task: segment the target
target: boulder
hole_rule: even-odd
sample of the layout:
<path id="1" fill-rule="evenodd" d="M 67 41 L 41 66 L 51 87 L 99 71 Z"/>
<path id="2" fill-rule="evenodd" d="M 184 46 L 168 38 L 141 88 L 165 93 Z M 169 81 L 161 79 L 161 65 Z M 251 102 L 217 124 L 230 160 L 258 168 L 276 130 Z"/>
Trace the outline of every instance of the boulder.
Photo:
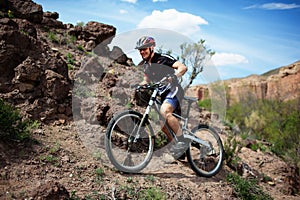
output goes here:
<path id="1" fill-rule="evenodd" d="M 65 77 L 51 70 L 45 70 L 45 82 L 43 87 L 45 90 L 45 91 L 44 95 L 52 99 L 59 101 L 63 101 L 68 95 L 70 90 L 70 86 L 68 81 L 65 78 Z"/>
<path id="2" fill-rule="evenodd" d="M 112 40 L 116 33 L 116 28 L 110 25 L 105 24 L 97 22 L 91 21 L 92 22 L 88 22 L 83 28 L 82 32 L 83 36 L 86 41 L 89 41 L 91 38 L 95 40 L 96 45 L 97 45 L 103 42 L 105 43 L 104 45 L 110 44 L 111 40 Z"/>
<path id="3" fill-rule="evenodd" d="M 120 47 L 114 46 L 111 52 L 110 53 L 110 58 L 116 62 L 123 65 L 128 65 L 127 61 L 128 59 L 128 58 L 125 53 L 124 53 Z"/>
<path id="4" fill-rule="evenodd" d="M 27 19 L 29 21 L 35 23 L 41 23 L 43 18 L 43 10 L 41 5 L 37 4 L 30 0 L 7 0 L 7 6 L 8 10 L 10 10 L 15 18 Z"/>
<path id="5" fill-rule="evenodd" d="M 50 12 L 48 11 L 43 13 L 43 17 L 48 18 L 50 18 L 56 20 L 59 18 L 59 14 L 56 12 Z"/>

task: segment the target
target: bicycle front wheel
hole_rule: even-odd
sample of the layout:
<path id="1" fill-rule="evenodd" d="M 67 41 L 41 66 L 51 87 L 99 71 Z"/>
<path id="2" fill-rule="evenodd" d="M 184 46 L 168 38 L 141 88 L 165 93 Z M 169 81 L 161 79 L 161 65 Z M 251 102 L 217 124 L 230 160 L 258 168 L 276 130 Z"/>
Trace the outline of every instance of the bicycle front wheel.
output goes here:
<path id="1" fill-rule="evenodd" d="M 107 154 L 112 164 L 119 170 L 125 172 L 132 173 L 136 173 L 141 171 L 147 166 L 151 159 L 153 154 L 154 142 L 154 137 L 153 130 L 150 124 L 146 122 L 141 126 L 141 121 L 143 116 L 139 113 L 131 110 L 128 110 L 123 112 L 112 118 L 107 128 L 105 140 L 105 146 Z"/>
<path id="2" fill-rule="evenodd" d="M 206 125 L 200 125 L 192 130 L 193 134 L 198 138 L 203 141 L 204 144 L 201 144 L 194 141 L 191 142 L 190 147 L 187 151 L 187 158 L 190 164 L 192 169 L 199 175 L 205 177 L 211 177 L 217 174 L 220 170 L 222 166 L 224 154 L 223 144 L 219 136 L 216 131 L 212 128 Z"/>

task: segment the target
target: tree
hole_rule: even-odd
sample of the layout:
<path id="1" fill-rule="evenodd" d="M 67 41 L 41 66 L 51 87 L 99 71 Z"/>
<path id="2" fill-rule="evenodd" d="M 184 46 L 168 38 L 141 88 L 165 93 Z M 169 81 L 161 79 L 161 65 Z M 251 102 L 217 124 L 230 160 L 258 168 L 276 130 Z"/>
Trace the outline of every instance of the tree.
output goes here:
<path id="1" fill-rule="evenodd" d="M 192 44 L 184 43 L 180 45 L 181 53 L 181 57 L 182 63 L 186 65 L 189 68 L 188 73 L 189 76 L 187 81 L 187 85 L 183 87 L 185 88 L 185 89 L 189 87 L 193 82 L 200 72 L 202 72 L 206 62 L 216 53 L 210 49 L 209 49 L 204 45 L 205 41 L 205 40 L 201 39 L 199 42 L 193 43 Z"/>

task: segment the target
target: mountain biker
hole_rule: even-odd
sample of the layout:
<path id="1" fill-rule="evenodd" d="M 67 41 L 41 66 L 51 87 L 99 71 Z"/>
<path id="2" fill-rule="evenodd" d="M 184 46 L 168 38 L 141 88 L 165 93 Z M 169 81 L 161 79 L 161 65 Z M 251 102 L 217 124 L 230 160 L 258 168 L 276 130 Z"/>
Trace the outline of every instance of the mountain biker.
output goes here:
<path id="1" fill-rule="evenodd" d="M 135 49 L 138 49 L 141 56 L 143 60 L 142 64 L 144 68 L 144 80 L 139 84 L 143 85 L 152 82 L 156 82 L 160 80 L 168 75 L 172 75 L 168 79 L 168 84 L 158 90 L 161 97 L 162 103 L 160 110 L 160 112 L 166 121 L 168 125 L 174 132 L 178 138 L 178 142 L 171 148 L 171 152 L 176 155 L 182 154 L 187 145 L 184 141 L 179 121 L 171 114 L 181 105 L 179 105 L 183 97 L 184 93 L 182 88 L 178 81 L 178 78 L 184 75 L 187 70 L 186 66 L 171 56 L 167 54 L 161 54 L 154 52 L 155 45 L 155 41 L 153 37 L 147 36 L 143 36 L 137 41 Z M 172 137 L 165 127 L 163 125 L 162 130 L 167 136 L 169 141 L 171 141 Z"/>

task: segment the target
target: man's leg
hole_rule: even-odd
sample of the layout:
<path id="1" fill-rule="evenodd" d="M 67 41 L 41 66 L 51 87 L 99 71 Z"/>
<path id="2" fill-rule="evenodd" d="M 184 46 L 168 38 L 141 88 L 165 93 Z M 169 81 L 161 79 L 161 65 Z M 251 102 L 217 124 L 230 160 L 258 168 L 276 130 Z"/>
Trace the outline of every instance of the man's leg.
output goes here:
<path id="1" fill-rule="evenodd" d="M 161 129 L 165 134 L 167 137 L 168 142 L 171 142 L 173 139 L 172 135 L 168 130 L 165 125 L 166 122 L 164 121 L 160 121 L 160 124 L 162 128 Z"/>
<path id="2" fill-rule="evenodd" d="M 174 158 L 179 160 L 183 160 L 185 159 L 185 155 L 184 153 L 186 149 L 186 144 L 181 141 L 182 139 L 182 131 L 178 119 L 174 116 L 172 114 L 174 110 L 174 109 L 171 104 L 167 103 L 169 102 L 164 102 L 161 107 L 161 109 L 160 111 L 162 115 L 166 120 L 166 122 L 171 129 L 175 132 L 177 137 L 179 140 L 179 142 L 174 146 L 170 149 Z M 172 137 L 165 126 L 163 126 L 162 130 L 167 136 L 169 141 L 172 141 L 173 138 Z"/>
<path id="3" fill-rule="evenodd" d="M 161 107 L 160 111 L 163 117 L 165 118 L 166 122 L 168 125 L 173 131 L 176 135 L 178 137 L 182 135 L 182 133 L 181 129 L 180 124 L 177 118 L 174 116 L 172 114 L 174 110 L 174 109 L 171 104 L 167 103 L 169 102 L 164 102 Z M 165 126 L 162 129 L 166 134 L 168 137 L 168 138 L 170 137 L 170 133 L 168 133 L 167 128 L 166 129 Z"/>

